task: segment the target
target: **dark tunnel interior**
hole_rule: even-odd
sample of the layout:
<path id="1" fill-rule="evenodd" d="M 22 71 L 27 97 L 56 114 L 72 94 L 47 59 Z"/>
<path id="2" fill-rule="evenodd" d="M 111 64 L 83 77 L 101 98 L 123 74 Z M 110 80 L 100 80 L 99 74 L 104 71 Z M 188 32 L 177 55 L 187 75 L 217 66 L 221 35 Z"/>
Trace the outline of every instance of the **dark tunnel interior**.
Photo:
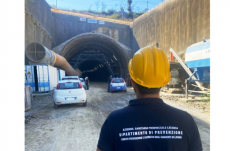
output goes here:
<path id="1" fill-rule="evenodd" d="M 90 81 L 106 82 L 110 74 L 108 70 L 100 61 L 90 60 L 88 61 L 86 61 L 79 65 L 78 67 L 81 71 L 82 72 L 82 76 L 81 77 L 85 79 L 85 77 L 88 77 Z"/>

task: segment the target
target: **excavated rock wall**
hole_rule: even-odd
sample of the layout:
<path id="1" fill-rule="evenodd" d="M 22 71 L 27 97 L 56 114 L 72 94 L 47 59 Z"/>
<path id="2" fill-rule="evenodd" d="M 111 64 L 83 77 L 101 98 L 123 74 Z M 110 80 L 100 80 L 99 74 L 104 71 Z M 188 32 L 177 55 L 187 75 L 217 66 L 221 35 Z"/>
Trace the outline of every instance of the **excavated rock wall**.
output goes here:
<path id="1" fill-rule="evenodd" d="M 140 48 L 144 47 L 148 45 L 158 43 L 160 48 L 166 51 L 169 57 L 169 47 L 173 48 L 180 57 L 184 59 L 185 52 L 187 47 L 197 42 L 201 42 L 204 37 L 210 38 L 210 0 L 166 0 L 156 7 L 141 16 L 134 21 L 132 25 L 133 39 L 132 47 L 136 52 Z"/>

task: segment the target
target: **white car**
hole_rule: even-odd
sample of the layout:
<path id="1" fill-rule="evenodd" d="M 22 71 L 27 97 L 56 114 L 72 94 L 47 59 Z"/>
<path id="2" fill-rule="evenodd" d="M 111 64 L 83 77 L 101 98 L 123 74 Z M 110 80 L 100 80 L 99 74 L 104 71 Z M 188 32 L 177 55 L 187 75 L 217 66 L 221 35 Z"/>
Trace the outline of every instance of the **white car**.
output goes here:
<path id="1" fill-rule="evenodd" d="M 70 80 L 65 80 L 59 81 L 58 85 L 57 86 L 55 90 L 54 88 L 54 95 L 53 93 L 54 103 L 54 108 L 58 108 L 60 105 L 64 104 L 68 104 L 83 103 L 83 106 L 86 106 L 87 104 L 87 99 L 85 90 L 82 85 L 80 81 L 78 80 L 72 79 L 68 79 Z"/>
<path id="2" fill-rule="evenodd" d="M 61 79 L 63 80 L 67 80 L 72 79 L 79 80 L 79 77 L 77 76 L 66 76 Z"/>
<path id="3" fill-rule="evenodd" d="M 79 78 L 80 81 L 83 87 L 86 89 L 86 86 L 85 82 L 83 78 Z"/>

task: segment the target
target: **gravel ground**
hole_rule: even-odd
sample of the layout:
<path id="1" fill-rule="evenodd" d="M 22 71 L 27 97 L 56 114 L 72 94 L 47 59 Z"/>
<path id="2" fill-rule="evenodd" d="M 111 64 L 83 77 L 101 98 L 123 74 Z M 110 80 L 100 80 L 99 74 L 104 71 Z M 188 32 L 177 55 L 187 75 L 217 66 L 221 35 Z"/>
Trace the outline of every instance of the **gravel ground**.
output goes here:
<path id="1" fill-rule="evenodd" d="M 109 113 L 117 109 L 127 106 L 129 100 L 135 98 L 134 90 L 130 88 L 125 92 L 118 92 L 110 93 L 106 92 L 107 88 L 107 83 L 90 83 L 90 90 L 87 90 L 87 99 L 88 103 L 86 107 L 83 107 L 82 104 L 64 105 L 55 110 L 53 107 L 53 100 L 52 96 L 35 96 L 33 102 L 33 109 L 25 113 L 26 120 L 25 127 L 25 151 L 68 151 L 72 150 L 83 151 L 95 151 L 101 127 L 105 119 Z M 173 96 L 162 92 L 161 95 L 165 103 L 186 111 L 193 116 L 198 126 L 202 141 L 204 151 L 210 151 L 210 135 L 209 104 L 206 104 L 205 110 L 194 103 L 183 103 L 171 98 Z M 173 95 L 174 99 L 175 95 Z"/>

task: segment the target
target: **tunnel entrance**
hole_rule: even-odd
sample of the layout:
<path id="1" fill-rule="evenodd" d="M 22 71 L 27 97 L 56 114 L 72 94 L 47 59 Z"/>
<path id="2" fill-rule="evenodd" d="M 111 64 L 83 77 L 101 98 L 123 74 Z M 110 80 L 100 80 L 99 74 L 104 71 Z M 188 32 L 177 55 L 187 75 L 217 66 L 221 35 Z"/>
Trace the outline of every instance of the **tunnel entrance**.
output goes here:
<path id="1" fill-rule="evenodd" d="M 133 53 L 131 49 L 120 43 L 114 39 L 106 35 L 95 33 L 86 33 L 75 37 L 65 42 L 58 47 L 54 48 L 53 50 L 66 58 L 69 63 L 74 69 L 78 68 L 82 73 L 81 78 L 89 77 L 89 81 L 107 81 L 110 74 L 116 77 L 121 77 L 125 79 L 128 73 L 128 60 L 132 57 Z"/>

